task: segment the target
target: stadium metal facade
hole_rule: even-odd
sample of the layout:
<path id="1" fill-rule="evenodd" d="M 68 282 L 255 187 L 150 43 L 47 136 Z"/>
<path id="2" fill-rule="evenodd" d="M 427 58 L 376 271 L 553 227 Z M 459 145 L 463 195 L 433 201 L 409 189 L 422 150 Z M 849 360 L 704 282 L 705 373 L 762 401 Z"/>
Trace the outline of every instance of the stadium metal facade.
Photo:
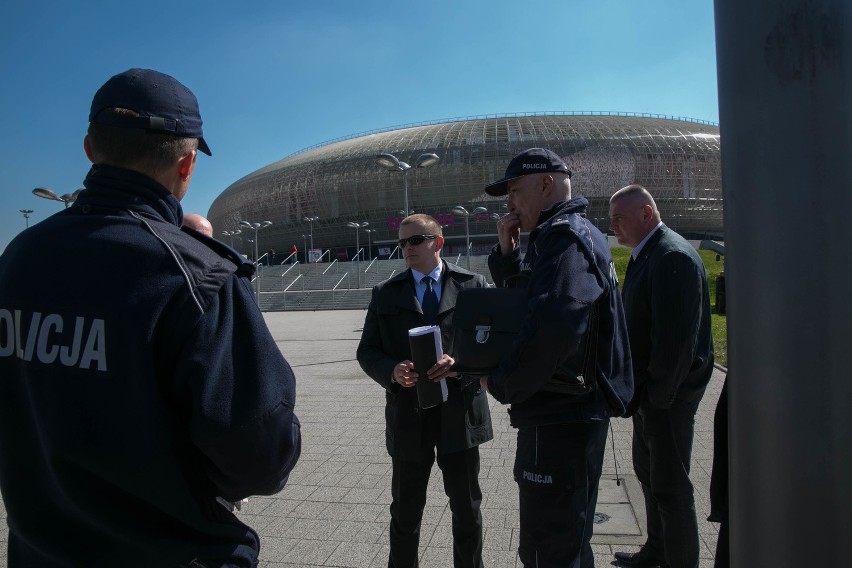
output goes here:
<path id="1" fill-rule="evenodd" d="M 500 212 L 505 199 L 490 197 L 482 191 L 486 184 L 502 176 L 510 158 L 524 149 L 535 146 L 550 148 L 562 157 L 573 172 L 573 195 L 583 195 L 591 201 L 588 216 L 602 231 L 608 228 L 608 199 L 615 190 L 632 183 L 642 184 L 654 194 L 665 223 L 691 238 L 721 238 L 723 226 L 719 127 L 712 123 L 657 115 L 614 113 L 545 113 L 491 116 L 411 125 L 353 136 L 309 148 L 252 173 L 230 185 L 213 203 L 208 215 L 220 240 L 228 241 L 221 231 L 238 229 L 240 220 L 273 222 L 259 233 L 260 252 L 271 249 L 286 254 L 295 243 L 300 252 L 312 244 L 328 258 L 348 259 L 354 256 L 357 235 L 361 247 L 373 246 L 363 257 L 389 254 L 394 248 L 403 207 L 403 175 L 407 176 L 409 209 L 433 215 L 445 226 L 446 254 L 453 257 L 465 249 L 465 221 L 452 213 L 453 206 L 484 207 L 490 211 L 469 217 L 469 231 L 474 252 L 486 252 L 496 239 L 492 214 Z M 412 168 L 405 174 L 392 172 L 379 166 L 374 158 L 381 153 L 390 153 L 412 165 L 422 153 L 436 153 L 441 161 L 427 169 Z M 235 247 L 250 255 L 251 230 L 233 238 Z M 370 233 L 348 226 L 350 222 L 369 223 Z"/>

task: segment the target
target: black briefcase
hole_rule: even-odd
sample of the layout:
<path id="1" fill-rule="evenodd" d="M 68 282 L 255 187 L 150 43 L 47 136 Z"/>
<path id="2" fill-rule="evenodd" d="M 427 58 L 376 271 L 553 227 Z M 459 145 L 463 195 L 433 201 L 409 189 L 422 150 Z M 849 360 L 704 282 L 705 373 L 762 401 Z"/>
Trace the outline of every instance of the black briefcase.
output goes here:
<path id="1" fill-rule="evenodd" d="M 485 375 L 497 368 L 503 356 L 507 354 L 518 333 L 527 311 L 526 288 L 500 288 L 471 288 L 462 290 L 457 298 L 453 316 L 453 357 L 455 361 L 452 369 L 460 373 L 475 375 Z"/>

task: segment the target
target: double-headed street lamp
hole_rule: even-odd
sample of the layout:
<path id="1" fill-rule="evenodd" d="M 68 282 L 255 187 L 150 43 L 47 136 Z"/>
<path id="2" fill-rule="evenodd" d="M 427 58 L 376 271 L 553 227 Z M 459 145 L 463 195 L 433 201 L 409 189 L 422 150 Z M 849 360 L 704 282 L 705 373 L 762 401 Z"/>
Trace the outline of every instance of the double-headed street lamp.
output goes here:
<path id="1" fill-rule="evenodd" d="M 310 225 L 310 233 L 309 231 L 310 237 L 311 249 L 315 248 L 314 247 L 313 234 L 313 222 L 319 219 L 319 216 L 307 217 L 302 218 L 304 222 L 308 222 Z M 306 258 L 307 260 L 307 255 Z"/>
<path id="2" fill-rule="evenodd" d="M 357 282 L 357 286 L 359 289 L 361 285 L 360 280 L 360 248 L 359 233 L 360 229 L 368 226 L 370 222 L 365 222 L 360 223 L 354 222 L 348 222 L 347 225 L 348 226 L 356 229 L 356 262 Z"/>
<path id="3" fill-rule="evenodd" d="M 382 153 L 377 155 L 375 159 L 377 164 L 391 171 L 402 172 L 404 181 L 404 202 L 403 206 L 404 216 L 410 215 L 408 196 L 407 173 L 413 168 L 424 168 L 432 166 L 440 160 L 439 156 L 433 153 L 425 153 L 420 155 L 415 162 L 413 166 L 401 161 L 395 155 L 388 153 Z"/>
<path id="4" fill-rule="evenodd" d="M 238 229 L 235 230 L 224 230 L 223 229 L 222 234 L 227 237 L 230 237 L 230 244 L 233 249 L 233 245 L 234 247 L 233 238 L 235 236 L 241 234 L 241 231 Z"/>
<path id="5" fill-rule="evenodd" d="M 469 217 L 472 215 L 476 215 L 482 213 L 486 213 L 487 209 L 484 207 L 477 207 L 470 212 L 463 206 L 456 206 L 452 208 L 452 212 L 457 216 L 463 217 L 465 222 L 466 244 L 467 270 L 470 270 L 470 247 L 469 224 Z"/>
<path id="6" fill-rule="evenodd" d="M 28 220 L 30 217 L 30 213 L 31 215 L 34 211 L 35 210 L 27 209 L 22 209 L 24 210 L 19 210 L 23 215 L 25 219 L 25 228 L 28 228 Z"/>
<path id="7" fill-rule="evenodd" d="M 72 193 L 67 193 L 59 197 L 52 189 L 41 187 L 39 187 L 32 190 L 32 194 L 46 199 L 58 201 L 64 203 L 66 208 L 77 199 L 78 196 L 84 189 L 79 189 Z"/>
<path id="8" fill-rule="evenodd" d="M 240 221 L 239 225 L 248 229 L 254 230 L 254 263 L 257 268 L 259 266 L 258 257 L 258 230 L 265 228 L 272 225 L 272 221 L 253 222 L 242 220 L 244 221 Z M 256 301 L 259 306 L 259 273 L 256 273 L 255 280 Z"/>

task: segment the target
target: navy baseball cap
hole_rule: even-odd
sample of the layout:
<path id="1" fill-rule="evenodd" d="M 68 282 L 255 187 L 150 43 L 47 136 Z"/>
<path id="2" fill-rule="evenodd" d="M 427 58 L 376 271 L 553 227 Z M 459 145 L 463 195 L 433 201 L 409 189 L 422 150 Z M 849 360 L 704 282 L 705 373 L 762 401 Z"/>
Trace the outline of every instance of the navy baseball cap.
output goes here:
<path id="1" fill-rule="evenodd" d="M 203 136 L 201 118 L 197 100 L 191 91 L 173 77 L 153 70 L 134 68 L 111 77 L 96 93 L 92 102 L 89 119 L 90 123 L 103 124 L 126 128 L 144 129 L 148 131 L 172 134 L 179 137 L 198 139 L 198 149 L 208 155 L 213 156 Z M 139 117 L 100 112 L 108 108 L 124 108 L 138 113 Z"/>
<path id="2" fill-rule="evenodd" d="M 559 156 L 550 150 L 541 148 L 530 148 L 515 156 L 510 162 L 505 172 L 504 177 L 486 186 L 485 192 L 493 196 L 502 196 L 507 194 L 507 184 L 510 180 L 530 174 L 558 172 L 567 174 L 570 179 L 571 172 Z"/>

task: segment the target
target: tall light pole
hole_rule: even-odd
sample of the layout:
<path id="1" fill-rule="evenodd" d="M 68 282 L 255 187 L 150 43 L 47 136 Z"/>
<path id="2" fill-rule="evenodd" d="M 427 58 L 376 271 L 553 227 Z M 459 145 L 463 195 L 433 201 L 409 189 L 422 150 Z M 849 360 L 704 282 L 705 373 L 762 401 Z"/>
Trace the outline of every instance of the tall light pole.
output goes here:
<path id="1" fill-rule="evenodd" d="M 78 196 L 84 189 L 79 189 L 72 193 L 67 193 L 59 197 L 52 189 L 41 187 L 39 187 L 32 190 L 32 193 L 37 196 L 47 199 L 63 202 L 66 208 L 77 199 Z"/>
<path id="2" fill-rule="evenodd" d="M 371 255 L 371 236 L 372 232 L 376 232 L 376 230 L 374 229 L 365 229 L 366 234 L 367 232 L 368 238 L 368 260 L 372 260 Z"/>
<path id="3" fill-rule="evenodd" d="M 227 237 L 230 237 L 230 244 L 233 249 L 233 245 L 234 247 L 233 238 L 235 236 L 241 234 L 241 231 L 238 229 L 234 230 L 223 230 L 221 233 Z"/>
<path id="4" fill-rule="evenodd" d="M 254 230 L 254 263 L 257 269 L 259 265 L 258 258 L 258 230 L 272 225 L 272 221 L 253 222 L 242 220 L 244 221 L 240 221 L 239 225 L 246 228 Z M 259 307 L 259 272 L 257 272 L 255 278 L 255 282 L 256 302 Z"/>
<path id="5" fill-rule="evenodd" d="M 24 210 L 19 210 L 23 215 L 25 219 L 25 228 L 28 228 L 28 220 L 30 217 L 30 213 L 31 215 L 34 211 L 35 210 L 27 209 L 22 209 Z"/>
<path id="6" fill-rule="evenodd" d="M 405 162 L 400 161 L 397 157 L 389 153 L 382 153 L 377 155 L 375 159 L 377 164 L 386 169 L 396 172 L 402 172 L 404 181 L 404 201 L 403 205 L 404 217 L 410 214 L 408 199 L 407 173 L 413 168 L 424 168 L 432 166 L 440 160 L 439 156 L 433 153 L 425 153 L 420 155 L 412 166 Z"/>
<path id="7" fill-rule="evenodd" d="M 356 261 L 357 283 L 357 287 L 360 288 L 360 248 L 359 233 L 360 229 L 368 226 L 370 222 L 365 222 L 360 223 L 354 222 L 348 222 L 347 225 L 348 226 L 356 229 Z"/>
<path id="8" fill-rule="evenodd" d="M 456 206 L 452 208 L 452 212 L 456 215 L 464 218 L 466 239 L 466 247 L 467 269 L 470 270 L 470 247 L 469 224 L 469 217 L 472 215 L 476 215 L 482 213 L 486 213 L 487 209 L 484 207 L 477 207 L 470 212 L 463 206 Z"/>
<path id="9" fill-rule="evenodd" d="M 302 234 L 303 239 L 304 251 L 305 263 L 307 264 L 309 261 L 308 255 L 307 240 L 307 236 L 304 234 Z"/>
<path id="10" fill-rule="evenodd" d="M 311 250 L 314 248 L 313 231 L 313 222 L 319 219 L 318 215 L 311 217 L 304 217 L 302 221 L 310 223 L 310 233 L 309 231 L 310 236 Z"/>

